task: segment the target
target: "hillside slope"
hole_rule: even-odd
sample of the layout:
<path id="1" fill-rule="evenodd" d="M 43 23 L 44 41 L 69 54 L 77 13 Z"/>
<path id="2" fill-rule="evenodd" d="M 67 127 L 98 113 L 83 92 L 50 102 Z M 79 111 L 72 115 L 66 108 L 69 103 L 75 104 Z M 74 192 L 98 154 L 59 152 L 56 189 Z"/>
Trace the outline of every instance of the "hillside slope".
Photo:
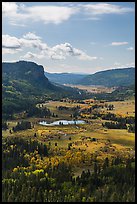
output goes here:
<path id="1" fill-rule="evenodd" d="M 109 87 L 116 86 L 129 86 L 135 83 L 135 68 L 123 68 L 119 69 L 114 69 L 103 71 L 101 71 L 91 75 L 89 75 L 78 81 L 77 80 L 77 84 L 84 85 L 100 85 Z"/>
<path id="2" fill-rule="evenodd" d="M 20 61 L 19 62 L 11 63 L 2 63 L 2 114 L 6 113 L 11 114 L 15 112 L 21 111 L 26 109 L 30 106 L 36 102 L 50 97 L 53 93 L 63 90 L 58 87 L 51 84 L 44 74 L 44 69 L 43 67 L 32 62 Z"/>
<path id="3" fill-rule="evenodd" d="M 10 82 L 10 80 L 19 80 L 24 81 L 24 80 L 30 84 L 40 89 L 41 88 L 48 89 L 52 89 L 54 90 L 55 88 L 44 75 L 44 69 L 41 65 L 37 65 L 37 64 L 33 62 L 19 61 L 20 62 L 10 63 L 3 63 L 2 66 L 2 76 L 3 82 L 4 84 L 8 82 Z"/>
<path id="4" fill-rule="evenodd" d="M 44 71 L 44 67 L 33 62 L 19 61 L 20 62 L 10 63 L 2 63 L 2 114 L 12 115 L 13 113 L 22 111 L 26 110 L 31 106 L 37 103 L 39 103 L 49 99 L 58 100 L 64 97 L 77 98 L 82 97 L 86 97 L 84 91 L 79 94 L 79 90 L 68 87 L 50 82 L 46 76 L 45 78 Z"/>

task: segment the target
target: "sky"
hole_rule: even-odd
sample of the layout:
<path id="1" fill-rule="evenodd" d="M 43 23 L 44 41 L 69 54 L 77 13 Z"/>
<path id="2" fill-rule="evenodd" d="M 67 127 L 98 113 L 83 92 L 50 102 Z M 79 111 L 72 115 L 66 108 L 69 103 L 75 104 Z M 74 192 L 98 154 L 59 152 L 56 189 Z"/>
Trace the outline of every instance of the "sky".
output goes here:
<path id="1" fill-rule="evenodd" d="M 13 62 L 23 60 L 36 62 L 38 64 L 43 65 L 45 71 L 53 73 L 69 72 L 70 73 L 85 73 L 92 74 L 99 71 L 116 68 L 135 67 L 135 2 L 2 2 L 2 62 Z"/>

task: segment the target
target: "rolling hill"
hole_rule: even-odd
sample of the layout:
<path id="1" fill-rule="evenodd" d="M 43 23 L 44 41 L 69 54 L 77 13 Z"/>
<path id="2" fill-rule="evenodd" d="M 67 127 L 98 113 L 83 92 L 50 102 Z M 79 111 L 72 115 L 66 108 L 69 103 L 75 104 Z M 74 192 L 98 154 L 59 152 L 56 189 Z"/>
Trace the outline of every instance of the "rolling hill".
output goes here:
<path id="1" fill-rule="evenodd" d="M 129 86 L 135 83 L 135 68 L 131 67 L 132 68 L 124 68 L 114 69 L 97 72 L 94 74 L 85 74 L 67 73 L 50 73 L 46 72 L 44 73 L 47 78 L 52 82 L 59 84 L 72 84 L 77 85 L 75 84 L 84 85 L 98 85 L 110 87 L 117 86 L 115 87 L 122 86 Z"/>
<path id="2" fill-rule="evenodd" d="M 108 87 L 113 87 L 113 86 L 117 87 L 122 86 L 129 86 L 135 83 L 135 68 L 131 67 L 133 68 L 129 68 L 113 69 L 104 71 L 96 72 L 95 74 L 89 75 L 78 81 L 77 80 L 77 84 L 84 85 L 100 85 Z"/>

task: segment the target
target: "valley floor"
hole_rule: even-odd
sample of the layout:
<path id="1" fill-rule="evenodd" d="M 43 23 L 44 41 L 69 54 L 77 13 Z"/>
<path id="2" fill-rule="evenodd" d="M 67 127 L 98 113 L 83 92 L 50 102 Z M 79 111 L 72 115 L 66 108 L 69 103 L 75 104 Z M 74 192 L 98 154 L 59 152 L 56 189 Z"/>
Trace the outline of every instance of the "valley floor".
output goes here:
<path id="1" fill-rule="evenodd" d="M 50 101 L 42 104 L 38 104 L 38 106 L 45 106 L 49 108 L 53 114 L 58 116 L 56 117 L 40 118 L 32 117 L 26 119 L 33 124 L 33 127 L 30 129 L 14 132 L 12 132 L 12 128 L 20 121 L 25 119 L 18 118 L 15 120 L 7 121 L 8 125 L 8 129 L 2 131 L 3 139 L 15 137 L 19 138 L 28 139 L 34 140 L 46 145 L 48 147 L 49 155 L 48 157 L 45 157 L 41 160 L 35 152 L 37 158 L 35 161 L 33 158 L 34 155 L 28 155 L 29 160 L 31 165 L 35 165 L 37 169 L 44 169 L 50 165 L 48 164 L 52 164 L 52 166 L 56 166 L 62 162 L 66 164 L 71 166 L 74 178 L 81 175 L 83 171 L 87 172 L 88 171 L 92 172 L 95 159 L 102 166 L 106 158 L 108 158 L 110 164 L 113 159 L 118 157 L 124 159 L 135 157 L 135 133 L 130 132 L 126 129 L 109 129 L 101 125 L 108 120 L 103 120 L 99 117 L 94 120 L 89 113 L 81 112 L 81 115 L 77 116 L 77 119 L 84 120 L 87 124 L 75 125 L 68 125 L 48 126 L 40 125 L 39 122 L 42 121 L 53 122 L 62 119 L 69 120 L 73 120 L 72 115 L 73 113 L 72 108 L 77 107 L 81 110 L 86 110 L 95 105 L 106 104 L 113 104 L 114 106 L 113 110 L 108 110 L 105 106 L 99 107 L 98 111 L 104 114 L 113 113 L 120 117 L 126 117 L 135 116 L 135 101 L 131 100 L 119 102 L 101 102 L 90 99 L 88 100 L 84 100 L 84 103 L 80 103 L 77 101 L 66 100 L 61 102 L 62 101 Z M 59 106 L 68 108 L 68 110 L 59 110 Z"/>
<path id="2" fill-rule="evenodd" d="M 9 129 L 5 131 L 3 131 L 3 137 L 10 137 L 14 136 L 26 138 L 30 138 L 34 139 L 34 135 L 36 132 L 37 137 L 35 138 L 36 140 L 46 144 L 50 144 L 51 151 L 56 151 L 57 155 L 62 155 L 62 152 L 68 151 L 68 147 L 71 142 L 71 148 L 68 152 L 84 152 L 85 154 L 96 155 L 97 159 L 103 160 L 107 157 L 113 158 L 117 155 L 121 155 L 126 156 L 130 154 L 134 155 L 135 141 L 135 134 L 124 129 L 108 129 L 102 126 L 102 122 L 105 120 L 99 119 L 95 119 L 83 118 L 88 123 L 79 125 L 71 125 L 49 126 L 44 126 L 39 124 L 39 122 L 44 120 L 50 122 L 56 121 L 62 119 L 72 120 L 71 116 L 70 118 L 71 111 L 61 110 L 62 111 L 57 110 L 57 106 L 73 107 L 79 105 L 83 109 L 93 105 L 95 103 L 90 103 L 90 100 L 85 100 L 86 104 L 82 104 L 70 102 L 51 101 L 42 105 L 49 108 L 53 112 L 58 115 L 57 119 L 52 117 L 43 119 L 44 118 L 29 118 L 29 121 L 33 123 L 34 127 L 31 129 L 20 131 L 10 134 L 9 131 L 12 127 L 16 125 L 17 121 L 20 121 L 20 119 L 12 121 L 8 121 Z M 109 112 L 114 113 L 121 116 L 135 116 L 135 105 L 133 99 L 128 101 L 116 102 L 109 102 L 109 104 L 113 104 L 115 108 L 112 110 L 106 111 L 105 109 L 101 109 L 101 111 Z M 81 117 L 77 118 L 81 120 Z M 57 146 L 54 144 L 57 143 Z"/>

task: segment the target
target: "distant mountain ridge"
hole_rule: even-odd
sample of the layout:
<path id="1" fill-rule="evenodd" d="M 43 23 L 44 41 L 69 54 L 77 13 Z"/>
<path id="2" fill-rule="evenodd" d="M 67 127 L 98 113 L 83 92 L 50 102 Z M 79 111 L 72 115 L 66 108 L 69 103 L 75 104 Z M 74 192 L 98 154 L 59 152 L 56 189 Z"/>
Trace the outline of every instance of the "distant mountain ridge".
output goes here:
<path id="1" fill-rule="evenodd" d="M 97 72 L 93 74 L 82 74 L 64 73 L 51 73 L 45 72 L 45 76 L 52 82 L 58 83 L 61 84 L 70 84 L 89 85 L 98 85 L 110 87 L 115 86 L 129 86 L 135 83 L 135 68 L 131 67 L 132 68 L 118 68 L 109 70 L 101 71 Z"/>
<path id="2" fill-rule="evenodd" d="M 84 85 L 100 85 L 109 87 L 116 86 L 129 86 L 135 83 L 135 68 L 131 67 L 132 68 L 123 68 L 107 70 L 98 72 L 94 73 L 96 74 L 89 75 L 78 81 L 77 80 L 77 84 Z"/>
<path id="3" fill-rule="evenodd" d="M 78 83 L 76 82 L 82 79 L 88 75 L 89 74 L 83 74 L 67 73 L 51 73 L 45 72 L 45 76 L 52 82 L 58 83 L 61 84 L 73 84 Z"/>

